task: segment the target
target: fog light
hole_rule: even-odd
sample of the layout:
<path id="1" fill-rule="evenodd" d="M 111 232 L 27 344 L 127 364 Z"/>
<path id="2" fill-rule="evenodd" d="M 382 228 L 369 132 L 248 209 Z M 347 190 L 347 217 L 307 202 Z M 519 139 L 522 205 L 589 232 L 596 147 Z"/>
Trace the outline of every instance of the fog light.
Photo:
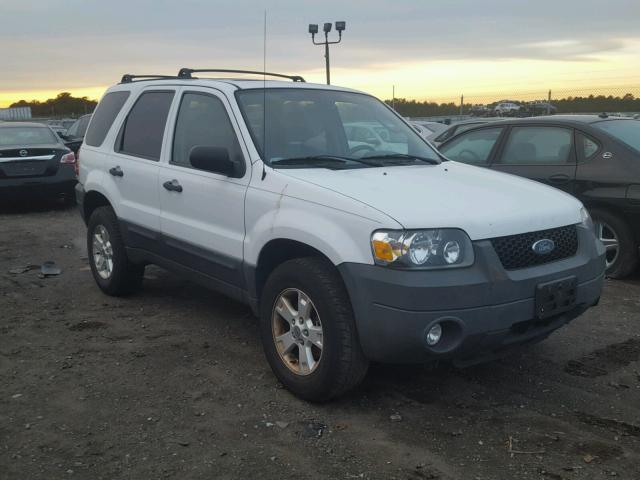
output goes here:
<path id="1" fill-rule="evenodd" d="M 440 341 L 442 333 L 442 329 L 441 324 L 437 323 L 432 326 L 428 332 L 426 337 L 426 341 L 429 346 L 434 346 Z"/>

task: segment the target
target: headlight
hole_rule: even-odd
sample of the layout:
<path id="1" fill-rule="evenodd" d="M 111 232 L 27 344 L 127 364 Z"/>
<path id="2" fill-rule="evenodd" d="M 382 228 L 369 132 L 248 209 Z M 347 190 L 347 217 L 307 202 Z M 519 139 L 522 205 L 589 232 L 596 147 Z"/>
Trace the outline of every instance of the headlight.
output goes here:
<path id="1" fill-rule="evenodd" d="M 460 267 L 472 265 L 474 261 L 473 245 L 466 233 L 458 229 L 430 229 L 426 230 L 410 230 L 406 231 L 384 230 L 374 232 L 371 239 L 372 250 L 375 263 L 379 265 L 392 266 L 399 268 L 429 268 Z"/>
<path id="2" fill-rule="evenodd" d="M 581 225 L 593 232 L 595 232 L 595 227 L 592 219 L 588 211 L 585 207 L 581 207 Z"/>

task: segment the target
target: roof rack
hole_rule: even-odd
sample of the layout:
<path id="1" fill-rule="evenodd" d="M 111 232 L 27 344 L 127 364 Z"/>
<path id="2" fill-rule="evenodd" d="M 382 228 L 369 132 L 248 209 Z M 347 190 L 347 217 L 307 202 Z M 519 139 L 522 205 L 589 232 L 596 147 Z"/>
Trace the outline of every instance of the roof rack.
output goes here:
<path id="1" fill-rule="evenodd" d="M 168 75 L 140 75 L 126 74 L 123 75 L 120 83 L 131 83 L 135 81 L 152 80 L 175 79 L 179 77 Z"/>
<path id="2" fill-rule="evenodd" d="M 234 73 L 249 74 L 262 75 L 289 79 L 295 82 L 306 82 L 303 77 L 296 75 L 289 75 L 274 73 L 258 71 L 227 69 L 199 69 L 181 68 L 178 74 L 178 78 L 184 79 L 195 78 L 191 76 L 194 73 Z"/>

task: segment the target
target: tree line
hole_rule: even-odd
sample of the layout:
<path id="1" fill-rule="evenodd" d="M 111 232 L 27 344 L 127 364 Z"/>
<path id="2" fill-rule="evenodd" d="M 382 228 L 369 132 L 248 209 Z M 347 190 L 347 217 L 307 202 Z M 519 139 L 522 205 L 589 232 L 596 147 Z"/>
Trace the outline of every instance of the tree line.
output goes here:
<path id="1" fill-rule="evenodd" d="M 21 100 L 10 105 L 10 108 L 17 107 L 31 107 L 32 117 L 75 117 L 93 112 L 97 104 L 97 101 L 88 99 L 87 97 L 74 97 L 68 92 L 61 92 L 54 98 L 43 101 L 33 100 L 31 101 Z"/>
<path id="2" fill-rule="evenodd" d="M 557 109 L 557 113 L 577 113 L 626 112 L 640 112 L 640 98 L 636 98 L 633 94 L 629 93 L 622 96 L 605 95 L 571 96 L 559 99 L 552 99 L 550 103 Z M 461 111 L 460 105 L 453 102 L 445 103 L 440 103 L 429 101 L 418 101 L 401 98 L 393 100 L 384 100 L 388 105 L 393 106 L 398 113 L 407 117 L 417 117 L 440 116 L 459 115 Z M 473 104 L 464 103 L 462 110 L 462 114 L 469 114 L 475 109 Z M 490 111 L 497 102 L 486 104 Z M 513 101 L 524 106 L 531 102 Z"/>

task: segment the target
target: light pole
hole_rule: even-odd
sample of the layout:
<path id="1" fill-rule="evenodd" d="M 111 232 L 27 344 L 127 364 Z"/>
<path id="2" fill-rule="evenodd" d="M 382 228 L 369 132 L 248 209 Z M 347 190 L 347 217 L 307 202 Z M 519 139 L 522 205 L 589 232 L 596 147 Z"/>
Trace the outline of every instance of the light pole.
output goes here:
<path id="1" fill-rule="evenodd" d="M 346 22 L 342 21 L 335 22 L 335 27 L 339 34 L 339 39 L 336 41 L 329 41 L 328 35 L 332 28 L 332 23 L 324 23 L 323 28 L 325 39 L 323 42 L 315 42 L 315 36 L 319 30 L 317 24 L 309 24 L 309 32 L 312 37 L 312 41 L 314 45 L 325 45 L 326 74 L 326 79 L 328 86 L 330 83 L 330 64 L 329 45 L 340 43 L 342 38 L 342 33 L 346 27 Z"/>

